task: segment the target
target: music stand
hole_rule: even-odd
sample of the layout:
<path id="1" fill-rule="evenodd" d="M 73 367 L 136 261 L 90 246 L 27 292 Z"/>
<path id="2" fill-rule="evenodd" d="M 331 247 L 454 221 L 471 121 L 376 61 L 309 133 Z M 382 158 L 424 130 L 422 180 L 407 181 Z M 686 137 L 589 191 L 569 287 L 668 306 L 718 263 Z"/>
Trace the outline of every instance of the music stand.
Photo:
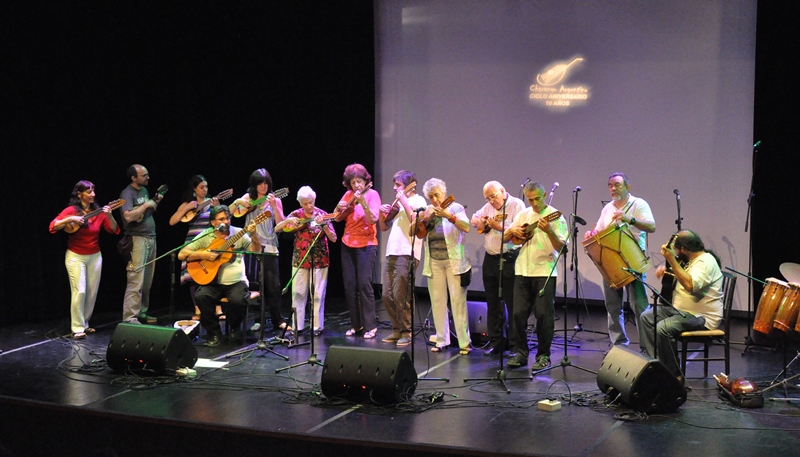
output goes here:
<path id="1" fill-rule="evenodd" d="M 264 338 L 265 329 L 265 325 L 262 324 L 260 329 L 259 338 L 257 342 L 239 350 L 227 354 L 225 358 L 230 358 L 242 354 L 259 350 L 266 351 L 282 358 L 288 361 L 290 357 L 276 352 L 273 346 L 267 343 Z M 265 296 L 264 285 L 265 281 L 264 272 L 264 256 L 275 256 L 278 254 L 259 252 L 248 252 L 246 253 L 256 256 L 259 262 L 259 282 L 260 304 L 260 323 L 265 322 Z M 245 253 L 237 253 L 242 255 Z"/>
<path id="2" fill-rule="evenodd" d="M 310 309 L 310 340 L 307 342 L 297 343 L 300 331 L 297 324 L 297 317 L 296 312 L 293 312 L 295 328 L 293 339 L 287 347 L 290 348 L 310 344 L 310 355 L 306 361 L 276 369 L 276 373 L 286 370 L 304 365 L 314 365 L 323 366 L 323 364 L 316 355 L 314 348 L 314 327 L 315 323 L 314 314 L 315 288 L 314 275 L 315 275 L 314 266 L 314 259 L 312 258 L 310 264 L 309 276 L 310 280 L 310 293 L 309 300 L 303 305 Z M 325 231 L 321 228 L 307 249 L 305 254 L 299 263 L 301 266 L 305 260 L 311 252 L 320 237 Z M 298 267 L 283 290 L 285 293 L 293 283 L 294 278 L 301 268 Z"/>

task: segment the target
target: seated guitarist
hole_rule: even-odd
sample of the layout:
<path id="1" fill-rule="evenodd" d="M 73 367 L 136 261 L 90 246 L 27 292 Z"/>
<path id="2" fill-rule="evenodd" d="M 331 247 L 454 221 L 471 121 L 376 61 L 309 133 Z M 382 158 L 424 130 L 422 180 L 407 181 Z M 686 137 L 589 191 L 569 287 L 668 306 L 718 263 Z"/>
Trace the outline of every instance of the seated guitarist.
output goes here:
<path id="1" fill-rule="evenodd" d="M 536 360 L 531 368 L 533 373 L 550 366 L 550 350 L 554 332 L 554 304 L 557 272 L 556 265 L 561 251 L 568 241 L 568 226 L 563 216 L 547 217 L 553 214 L 557 214 L 557 210 L 545 203 L 545 189 L 540 182 L 527 182 L 523 189 L 526 198 L 531 206 L 516 215 L 510 228 L 504 233 L 504 241 L 515 239 L 524 239 L 515 263 L 514 304 L 510 335 L 511 343 L 517 351 L 516 355 L 508 360 L 507 365 L 511 368 L 527 366 L 529 353 L 526 330 L 529 316 L 532 308 L 536 318 L 537 350 Z"/>
<path id="2" fill-rule="evenodd" d="M 237 240 L 228 250 L 233 251 L 242 251 L 250 249 L 251 241 L 249 234 L 237 235 L 242 229 L 230 225 L 231 215 L 229 208 L 225 205 L 219 205 L 212 208 L 210 214 L 210 227 L 204 230 L 188 245 L 179 252 L 178 258 L 183 261 L 192 262 L 203 262 L 207 268 L 218 268 L 215 279 L 205 285 L 198 285 L 195 295 L 196 304 L 200 309 L 200 323 L 208 335 L 207 347 L 216 347 L 221 344 L 222 334 L 219 321 L 213 311 L 221 298 L 227 297 L 229 309 L 225 310 L 229 327 L 229 338 L 236 341 L 241 335 L 240 330 L 245 308 L 249 300 L 249 285 L 241 255 L 236 253 L 226 261 L 230 254 L 223 254 L 208 248 L 218 240 L 225 240 L 238 236 Z"/>

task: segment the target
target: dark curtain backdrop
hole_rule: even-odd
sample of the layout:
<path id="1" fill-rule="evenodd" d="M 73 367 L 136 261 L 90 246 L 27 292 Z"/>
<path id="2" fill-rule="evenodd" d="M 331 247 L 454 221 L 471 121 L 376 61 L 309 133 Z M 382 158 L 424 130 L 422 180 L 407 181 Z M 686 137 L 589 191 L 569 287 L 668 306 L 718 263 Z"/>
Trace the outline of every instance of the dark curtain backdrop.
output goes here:
<path id="1" fill-rule="evenodd" d="M 244 193 L 251 170 L 266 166 L 278 187 L 290 187 L 292 194 L 283 201 L 287 212 L 297 207 L 293 193 L 302 185 L 311 185 L 318 193 L 318 206 L 331 211 L 342 194 L 341 174 L 347 163 L 360 162 L 373 170 L 375 135 L 373 4 L 368 1 L 331 2 L 298 1 L 290 2 L 15 2 L 1 6 L 0 23 L 2 37 L 0 134 L 6 209 L 0 232 L 3 242 L 0 260 L 0 323 L 15 323 L 68 316 L 69 287 L 63 263 L 65 236 L 48 234 L 48 223 L 66 204 L 73 185 L 82 178 L 95 182 L 99 204 L 115 199 L 126 184 L 125 169 L 133 163 L 143 163 L 151 173 L 151 191 L 164 182 L 171 187 L 157 215 L 159 254 L 182 243 L 186 229 L 167 225 L 190 175 L 201 172 L 208 178 L 212 194 L 233 186 L 236 196 Z M 799 7 L 759 1 L 754 122 L 755 139 L 763 142 L 754 156 L 754 193 L 750 226 L 754 277 L 780 277 L 779 267 L 782 262 L 800 262 L 800 246 L 793 233 L 800 217 L 796 198 L 798 101 L 792 69 L 797 40 L 794 30 Z M 125 268 L 114 250 L 115 236 L 102 236 L 104 267 L 97 312 L 121 310 Z M 169 258 L 158 262 L 151 306 L 157 309 L 169 306 Z M 342 295 L 338 248 L 334 246 L 328 293 L 331 298 Z M 291 239 L 284 238 L 281 245 L 283 275 L 288 279 Z M 709 217 L 744 226 L 746 221 L 730 221 L 709 207 Z M 187 291 L 179 290 L 180 305 L 189 310 Z M 676 174 L 688 164 L 669 164 Z M 755 302 L 762 290 L 754 284 Z"/>

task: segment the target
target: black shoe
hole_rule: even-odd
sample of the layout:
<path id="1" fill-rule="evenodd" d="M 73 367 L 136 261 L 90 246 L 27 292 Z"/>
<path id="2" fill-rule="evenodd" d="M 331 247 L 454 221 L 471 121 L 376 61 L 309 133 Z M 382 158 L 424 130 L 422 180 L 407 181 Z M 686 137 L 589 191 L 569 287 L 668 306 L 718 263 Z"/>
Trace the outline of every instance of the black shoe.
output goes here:
<path id="1" fill-rule="evenodd" d="M 230 341 L 235 341 L 239 340 L 242 334 L 241 330 L 240 330 L 239 326 L 238 326 L 231 328 L 228 332 L 228 337 Z"/>
<path id="2" fill-rule="evenodd" d="M 139 322 L 143 324 L 155 324 L 159 321 L 156 317 L 147 315 L 145 314 L 141 314 L 138 318 Z"/>
<path id="3" fill-rule="evenodd" d="M 483 355 L 487 357 L 497 356 L 503 351 L 501 351 L 497 348 L 489 348 L 489 349 L 485 351 Z"/>
<path id="4" fill-rule="evenodd" d="M 507 366 L 510 368 L 516 368 L 524 366 L 527 366 L 528 361 L 527 358 L 522 357 L 518 355 L 513 356 L 515 357 L 510 358 L 507 362 Z"/>
<path id="5" fill-rule="evenodd" d="M 221 338 L 219 335 L 215 335 L 208 339 L 208 340 L 204 345 L 204 346 L 209 347 L 216 347 L 220 346 L 221 342 Z"/>

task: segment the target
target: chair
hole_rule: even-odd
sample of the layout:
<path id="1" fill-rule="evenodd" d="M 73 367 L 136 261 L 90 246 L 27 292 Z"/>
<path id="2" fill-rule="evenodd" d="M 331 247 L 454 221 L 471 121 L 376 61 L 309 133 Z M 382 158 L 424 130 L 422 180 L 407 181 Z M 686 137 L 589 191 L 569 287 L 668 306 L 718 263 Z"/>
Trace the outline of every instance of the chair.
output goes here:
<path id="1" fill-rule="evenodd" d="M 251 290 L 250 293 L 248 305 L 246 306 L 244 315 L 241 326 L 242 326 L 241 331 L 242 339 L 246 339 L 247 326 L 249 319 L 249 311 L 251 306 L 260 308 L 260 292 Z M 225 296 L 220 299 L 220 305 L 226 306 L 229 302 Z M 225 324 L 226 328 L 225 333 L 229 333 L 230 329 L 228 326 L 227 320 L 226 318 Z"/>
<path id="2" fill-rule="evenodd" d="M 681 361 L 681 370 L 685 377 L 687 362 L 704 362 L 703 378 L 708 377 L 708 361 L 725 361 L 725 374 L 730 374 L 730 333 L 731 321 L 730 316 L 735 290 L 736 278 L 732 273 L 723 272 L 723 319 L 719 328 L 714 330 L 701 330 L 684 332 L 676 339 L 681 345 L 680 353 Z M 724 348 L 724 357 L 709 357 L 710 346 L 719 345 L 714 342 L 719 339 L 723 339 L 721 344 Z M 703 352 L 703 357 L 688 359 L 688 353 L 699 353 Z M 701 343 L 703 348 L 689 348 L 689 343 Z"/>

